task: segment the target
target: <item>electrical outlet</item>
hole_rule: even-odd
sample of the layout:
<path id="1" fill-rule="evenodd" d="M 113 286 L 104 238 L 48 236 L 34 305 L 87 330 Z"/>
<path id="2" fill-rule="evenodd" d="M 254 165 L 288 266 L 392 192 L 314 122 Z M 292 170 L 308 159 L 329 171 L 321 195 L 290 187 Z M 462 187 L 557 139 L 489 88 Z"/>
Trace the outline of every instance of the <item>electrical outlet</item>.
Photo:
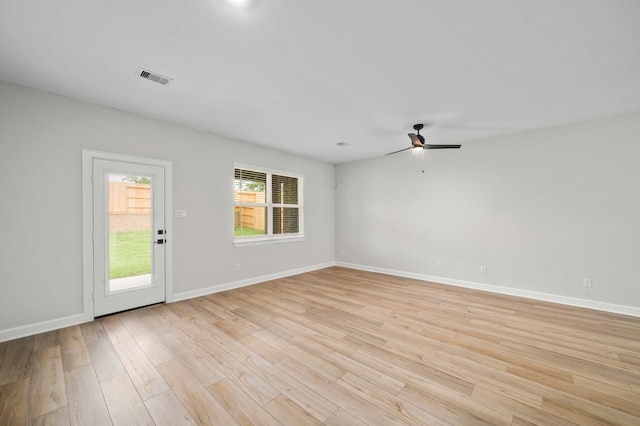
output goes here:
<path id="1" fill-rule="evenodd" d="M 442 260 L 438 260 L 437 263 L 437 268 L 442 269 L 443 269 L 443 262 Z"/>
<path id="2" fill-rule="evenodd" d="M 480 265 L 480 269 L 479 269 L 481 274 L 485 274 L 487 273 L 486 268 L 486 266 L 484 265 Z"/>
<path id="3" fill-rule="evenodd" d="M 590 288 L 592 287 L 592 279 L 589 277 L 584 277 L 582 283 L 583 287 Z"/>
<path id="4" fill-rule="evenodd" d="M 240 271 L 240 265 L 239 263 L 235 265 L 235 269 L 236 271 Z"/>

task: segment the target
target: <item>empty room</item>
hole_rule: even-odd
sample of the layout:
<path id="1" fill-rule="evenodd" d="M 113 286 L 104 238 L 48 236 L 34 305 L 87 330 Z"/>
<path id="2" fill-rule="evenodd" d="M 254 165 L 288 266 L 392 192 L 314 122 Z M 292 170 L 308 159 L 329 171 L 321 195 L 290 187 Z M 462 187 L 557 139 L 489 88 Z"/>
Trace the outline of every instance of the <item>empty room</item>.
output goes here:
<path id="1" fill-rule="evenodd" d="M 0 223 L 0 425 L 586 425 L 640 425 L 640 24 L 638 0 L 401 0 L 207 0 L 69 1 L 0 0 Z"/>

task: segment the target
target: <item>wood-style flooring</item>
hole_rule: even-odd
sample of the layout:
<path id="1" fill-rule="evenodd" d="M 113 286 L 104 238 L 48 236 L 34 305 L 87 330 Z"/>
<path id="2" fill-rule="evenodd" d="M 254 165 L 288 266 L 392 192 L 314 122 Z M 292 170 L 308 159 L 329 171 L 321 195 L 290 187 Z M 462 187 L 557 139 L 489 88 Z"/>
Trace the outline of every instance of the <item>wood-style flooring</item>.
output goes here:
<path id="1" fill-rule="evenodd" d="M 307 425 L 444 425 L 568 425 L 640 425 L 640 318 L 630 317 L 335 267 L 322 270 L 167 305 L 158 305 L 47 333 L 0 343 L 0 425 L 169 425 L 192 424 L 221 425 Z"/>

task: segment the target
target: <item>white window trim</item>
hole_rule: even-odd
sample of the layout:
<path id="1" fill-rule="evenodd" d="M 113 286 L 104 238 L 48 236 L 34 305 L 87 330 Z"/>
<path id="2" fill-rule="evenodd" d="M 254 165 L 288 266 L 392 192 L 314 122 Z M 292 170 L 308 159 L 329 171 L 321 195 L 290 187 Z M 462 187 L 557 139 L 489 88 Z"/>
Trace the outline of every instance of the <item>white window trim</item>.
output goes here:
<path id="1" fill-rule="evenodd" d="M 263 173 L 267 173 L 267 187 L 269 192 L 265 195 L 270 195 L 271 177 L 273 174 L 283 176 L 293 177 L 298 179 L 298 204 L 292 205 L 283 204 L 284 207 L 294 207 L 299 209 L 299 220 L 300 232 L 296 234 L 276 235 L 272 235 L 272 222 L 271 217 L 267 220 L 268 234 L 270 235 L 251 237 L 234 238 L 233 243 L 235 247 L 252 246 L 270 244 L 274 244 L 305 241 L 304 228 L 304 175 L 293 172 L 285 171 L 257 166 L 241 163 L 233 162 L 234 169 L 241 169 L 254 171 Z M 268 202 L 266 206 L 272 206 L 273 203 Z M 245 205 L 250 206 L 251 202 Z"/>

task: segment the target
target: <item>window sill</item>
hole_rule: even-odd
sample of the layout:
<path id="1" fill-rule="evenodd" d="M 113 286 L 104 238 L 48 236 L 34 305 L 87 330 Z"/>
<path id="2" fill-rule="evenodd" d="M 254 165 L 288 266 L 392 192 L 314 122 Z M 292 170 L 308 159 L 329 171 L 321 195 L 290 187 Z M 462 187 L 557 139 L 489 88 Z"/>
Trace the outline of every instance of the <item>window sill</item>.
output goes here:
<path id="1" fill-rule="evenodd" d="M 250 237 L 238 239 L 234 239 L 233 243 L 235 247 L 253 246 L 262 245 L 272 244 L 287 243 L 304 241 L 305 239 L 304 235 L 297 235 L 293 236 L 273 237 Z"/>

